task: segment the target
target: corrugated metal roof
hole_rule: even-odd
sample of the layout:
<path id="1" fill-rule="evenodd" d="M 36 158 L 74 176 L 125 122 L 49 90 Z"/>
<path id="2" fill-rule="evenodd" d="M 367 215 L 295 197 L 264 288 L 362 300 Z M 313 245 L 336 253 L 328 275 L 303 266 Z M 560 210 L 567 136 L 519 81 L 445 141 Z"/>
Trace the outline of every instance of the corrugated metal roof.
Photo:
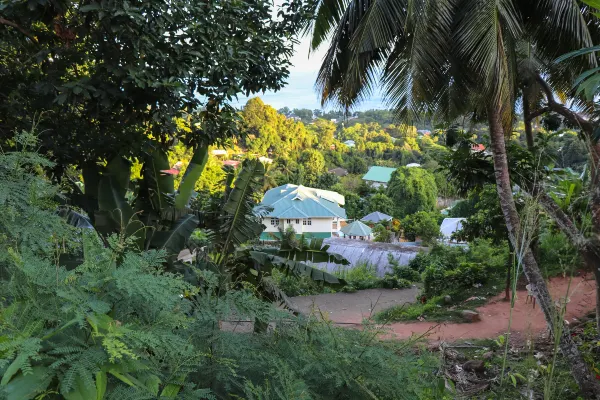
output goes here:
<path id="1" fill-rule="evenodd" d="M 378 182 L 387 183 L 390 181 L 392 173 L 397 169 L 393 168 L 376 166 L 372 166 L 366 174 L 361 178 L 364 180 Z"/>
<path id="2" fill-rule="evenodd" d="M 273 211 L 266 215 L 281 218 L 298 218 L 321 217 L 338 217 L 346 220 L 346 212 L 340 205 L 344 204 L 344 196 L 335 192 L 295 185 L 287 184 L 271 189 L 266 192 L 260 205 L 272 207 Z"/>
<path id="3" fill-rule="evenodd" d="M 357 220 L 345 226 L 340 229 L 345 235 L 350 236 L 371 236 L 372 232 L 371 228 L 361 222 Z"/>
<path id="4" fill-rule="evenodd" d="M 386 272 L 391 272 L 388 260 L 388 253 L 401 265 L 407 265 L 419 252 L 426 249 L 414 245 L 410 246 L 398 243 L 383 243 L 337 238 L 332 238 L 323 240 L 325 244 L 329 245 L 328 253 L 338 253 L 349 261 L 351 265 L 345 266 L 332 263 L 319 263 L 313 265 L 324 269 L 331 273 L 346 268 L 352 268 L 361 263 L 367 263 L 375 267 L 379 277 L 383 277 Z"/>
<path id="5" fill-rule="evenodd" d="M 465 218 L 445 218 L 442 222 L 440 229 L 442 236 L 446 239 L 450 239 L 453 233 L 462 229 L 462 221 L 467 219 Z"/>
<path id="6" fill-rule="evenodd" d="M 363 221 L 376 223 L 378 223 L 382 221 L 389 221 L 393 219 L 393 217 L 389 215 L 376 211 L 367 215 L 360 220 Z"/>

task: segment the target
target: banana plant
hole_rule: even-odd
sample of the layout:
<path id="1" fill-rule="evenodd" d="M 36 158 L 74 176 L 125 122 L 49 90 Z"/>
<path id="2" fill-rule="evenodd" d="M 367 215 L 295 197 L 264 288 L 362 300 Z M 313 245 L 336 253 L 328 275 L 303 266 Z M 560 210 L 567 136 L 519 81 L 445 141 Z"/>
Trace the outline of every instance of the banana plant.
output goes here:
<path id="1" fill-rule="evenodd" d="M 142 178 L 137 186 L 130 183 L 131 166 L 129 161 L 119 156 L 111 159 L 104 168 L 95 165 L 83 168 L 84 191 L 75 192 L 73 198 L 75 203 L 86 211 L 93 226 L 103 237 L 117 232 L 132 239 L 140 250 L 151 249 L 163 249 L 169 254 L 171 262 L 175 261 L 176 257 L 185 247 L 189 237 L 198 226 L 199 218 L 188 208 L 196 183 L 205 167 L 208 157 L 208 146 L 202 146 L 197 148 L 185 172 L 178 191 L 175 191 L 173 176 L 166 172 L 170 167 L 167 155 L 156 146 L 149 145 L 145 153 L 142 168 Z"/>

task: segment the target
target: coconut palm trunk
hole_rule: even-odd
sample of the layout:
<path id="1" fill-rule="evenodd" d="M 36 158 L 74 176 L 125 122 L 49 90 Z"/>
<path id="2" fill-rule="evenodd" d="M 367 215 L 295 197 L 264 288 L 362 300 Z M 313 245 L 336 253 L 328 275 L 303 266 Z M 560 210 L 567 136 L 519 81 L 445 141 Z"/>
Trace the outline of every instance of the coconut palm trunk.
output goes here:
<path id="1" fill-rule="evenodd" d="M 510 240 L 518 254 L 523 254 L 522 264 L 524 272 L 533 289 L 534 295 L 545 317 L 546 321 L 552 332 L 561 332 L 560 349 L 563 355 L 569 362 L 573 376 L 586 398 L 593 398 L 600 399 L 600 386 L 594 378 L 573 340 L 567 327 L 561 327 L 556 324 L 565 324 L 560 319 L 549 292 L 545 281 L 529 246 L 522 248 L 519 238 L 522 234 L 519 217 L 513 197 L 507 158 L 504 132 L 501 113 L 498 107 L 491 105 L 488 109 L 488 118 L 493 157 L 495 175 L 500 203 L 505 220 Z"/>

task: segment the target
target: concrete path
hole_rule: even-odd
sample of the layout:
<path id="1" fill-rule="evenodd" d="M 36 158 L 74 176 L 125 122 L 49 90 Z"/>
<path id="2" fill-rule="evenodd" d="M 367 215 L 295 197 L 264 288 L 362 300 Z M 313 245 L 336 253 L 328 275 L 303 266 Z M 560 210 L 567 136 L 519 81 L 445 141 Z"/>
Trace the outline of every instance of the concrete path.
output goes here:
<path id="1" fill-rule="evenodd" d="M 370 289 L 358 291 L 354 293 L 346 293 L 324 294 L 309 296 L 304 296 L 292 297 L 291 299 L 303 314 L 308 315 L 312 313 L 321 313 L 326 319 L 343 324 L 361 324 L 364 318 L 368 318 L 378 311 L 389 308 L 396 305 L 415 302 L 419 289 L 413 286 L 412 288 L 404 289 Z"/>

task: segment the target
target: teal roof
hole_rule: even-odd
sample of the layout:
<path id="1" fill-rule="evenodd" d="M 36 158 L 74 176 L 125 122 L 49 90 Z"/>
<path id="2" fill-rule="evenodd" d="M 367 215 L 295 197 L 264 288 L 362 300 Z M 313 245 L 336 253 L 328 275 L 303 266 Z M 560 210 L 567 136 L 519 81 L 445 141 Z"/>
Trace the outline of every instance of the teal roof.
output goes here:
<path id="1" fill-rule="evenodd" d="M 397 169 L 395 168 L 384 167 L 376 166 L 372 166 L 366 174 L 361 178 L 364 180 L 378 182 L 387 183 L 390 181 L 392 173 Z"/>
<path id="2" fill-rule="evenodd" d="M 340 229 L 346 236 L 371 236 L 372 232 L 371 228 L 360 221 L 357 220 L 345 226 Z"/>
<path id="3" fill-rule="evenodd" d="M 308 232 L 305 232 L 304 235 L 306 239 L 317 238 L 323 238 L 323 239 L 331 237 L 331 233 L 327 232 L 316 232 L 312 233 Z M 260 236 L 260 240 L 267 241 L 272 241 L 280 238 L 279 232 L 263 232 Z M 301 234 L 296 234 L 296 238 L 301 238 Z"/>
<path id="4" fill-rule="evenodd" d="M 362 221 L 369 222 L 378 223 L 382 221 L 389 221 L 393 219 L 393 217 L 389 215 L 376 211 L 367 215 L 360 220 Z"/>
<path id="5" fill-rule="evenodd" d="M 344 196 L 336 192 L 311 188 L 300 185 L 287 184 L 271 189 L 266 192 L 260 205 L 271 207 L 272 211 L 265 216 L 280 218 L 314 218 L 338 217 L 346 220 L 346 212 L 342 207 L 344 204 Z"/>

